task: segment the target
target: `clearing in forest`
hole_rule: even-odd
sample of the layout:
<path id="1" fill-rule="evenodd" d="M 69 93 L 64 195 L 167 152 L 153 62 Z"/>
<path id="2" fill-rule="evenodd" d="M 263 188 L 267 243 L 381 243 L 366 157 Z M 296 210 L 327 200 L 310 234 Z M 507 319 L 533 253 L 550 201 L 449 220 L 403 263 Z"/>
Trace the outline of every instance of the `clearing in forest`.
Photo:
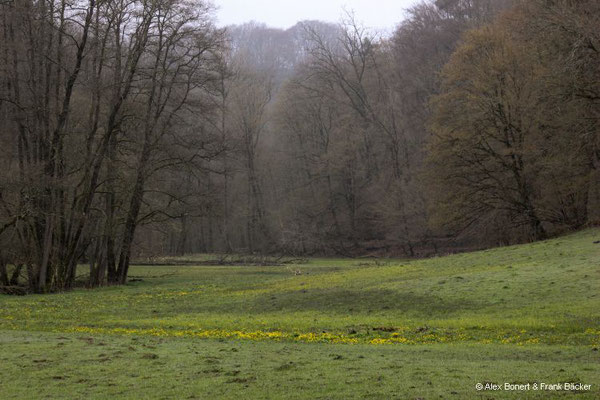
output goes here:
<path id="1" fill-rule="evenodd" d="M 568 382 L 592 384 L 592 390 L 578 392 L 577 398 L 597 398 L 600 369 L 600 248 L 600 230 L 588 231 L 537 243 L 415 261 L 385 260 L 313 259 L 302 264 L 279 266 L 132 266 L 134 281 L 125 286 L 47 295 L 0 296 L 0 393 L 2 398 L 104 398 L 108 395 L 130 398 L 400 398 L 542 398 L 566 396 L 572 392 L 477 392 L 476 383 L 553 383 Z"/>

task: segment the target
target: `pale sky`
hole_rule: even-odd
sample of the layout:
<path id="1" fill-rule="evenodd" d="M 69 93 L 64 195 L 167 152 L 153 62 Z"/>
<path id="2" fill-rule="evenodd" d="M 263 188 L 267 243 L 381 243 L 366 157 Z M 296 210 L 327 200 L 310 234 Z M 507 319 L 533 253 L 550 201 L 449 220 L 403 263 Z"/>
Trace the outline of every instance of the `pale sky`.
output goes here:
<path id="1" fill-rule="evenodd" d="M 404 10 L 418 1 L 416 0 L 212 0 L 218 8 L 216 13 L 218 20 L 218 25 L 223 26 L 234 24 L 239 24 L 253 20 L 259 22 L 263 22 L 272 27 L 283 28 L 288 28 L 303 20 L 320 20 L 330 22 L 339 22 L 344 9 L 354 12 L 357 21 L 366 27 L 378 29 L 391 29 L 403 19 Z"/>

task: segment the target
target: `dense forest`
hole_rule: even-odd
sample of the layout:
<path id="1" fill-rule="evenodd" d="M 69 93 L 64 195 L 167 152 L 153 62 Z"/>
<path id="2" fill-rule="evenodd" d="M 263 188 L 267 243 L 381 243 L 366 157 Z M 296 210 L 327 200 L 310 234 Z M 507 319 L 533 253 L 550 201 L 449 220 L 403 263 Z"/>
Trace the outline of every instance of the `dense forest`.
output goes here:
<path id="1" fill-rule="evenodd" d="M 363 27 L 350 12 L 339 25 L 307 20 L 285 31 L 254 23 L 220 29 L 215 26 L 213 4 L 199 0 L 6 0 L 0 2 L 0 286 L 25 285 L 34 293 L 68 289 L 74 285 L 78 264 L 90 264 L 89 286 L 126 283 L 130 260 L 197 252 L 251 254 L 340 255 L 388 255 L 416 257 L 541 239 L 600 222 L 600 3 L 596 0 L 428 0 L 413 5 L 390 36 Z"/>

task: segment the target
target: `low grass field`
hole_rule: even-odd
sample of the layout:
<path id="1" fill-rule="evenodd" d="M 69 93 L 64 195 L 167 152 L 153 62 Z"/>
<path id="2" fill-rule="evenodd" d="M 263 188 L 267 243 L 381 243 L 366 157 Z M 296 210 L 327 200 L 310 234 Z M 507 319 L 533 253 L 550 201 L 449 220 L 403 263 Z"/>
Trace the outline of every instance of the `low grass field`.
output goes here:
<path id="1" fill-rule="evenodd" d="M 413 399 L 600 398 L 600 243 L 600 230 L 591 230 L 539 243 L 415 261 L 314 259 L 302 264 L 279 266 L 132 266 L 132 282 L 126 286 L 22 297 L 0 296 L 0 399 L 79 398 L 217 399 L 222 398 L 250 399 L 273 398 L 308 399 L 390 398 Z M 476 390 L 476 384 L 541 384 L 572 382 L 592 385 L 591 390 Z"/>

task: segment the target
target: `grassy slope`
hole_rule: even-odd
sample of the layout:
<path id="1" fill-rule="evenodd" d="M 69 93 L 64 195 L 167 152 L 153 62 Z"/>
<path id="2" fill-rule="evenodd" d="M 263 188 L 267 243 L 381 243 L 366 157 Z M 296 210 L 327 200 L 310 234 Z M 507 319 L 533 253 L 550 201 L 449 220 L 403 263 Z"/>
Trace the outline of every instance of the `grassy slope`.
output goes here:
<path id="1" fill-rule="evenodd" d="M 596 384 L 600 374 L 598 351 L 600 336 L 600 248 L 600 230 L 591 230 L 545 242 L 420 261 L 377 263 L 353 260 L 313 260 L 308 264 L 289 267 L 134 267 L 131 274 L 144 280 L 125 287 L 21 298 L 0 296 L 0 366 L 2 375 L 7 370 L 13 384 L 7 388 L 0 374 L 0 389 L 17 397 L 28 398 L 19 388 L 31 373 L 52 372 L 71 356 L 78 362 L 87 360 L 85 371 L 64 373 L 83 390 L 98 368 L 116 385 L 114 390 L 128 394 L 126 387 L 137 387 L 136 376 L 123 380 L 109 378 L 110 372 L 124 363 L 129 373 L 148 374 L 149 393 L 169 395 L 169 389 L 160 385 L 159 369 L 180 369 L 184 381 L 202 362 L 189 349 L 197 348 L 200 353 L 236 347 L 239 354 L 221 355 L 224 362 L 250 376 L 236 381 L 225 367 L 209 376 L 197 371 L 189 395 L 201 396 L 209 387 L 221 397 L 269 393 L 277 398 L 278 390 L 293 390 L 301 397 L 362 397 L 368 393 L 385 398 L 396 392 L 400 398 L 450 396 L 450 392 L 477 396 L 472 387 L 479 379 L 524 382 L 537 379 L 573 379 Z M 103 338 L 117 351 L 132 340 L 154 341 L 160 358 L 147 360 L 132 350 L 103 361 L 95 360 L 107 352 L 75 337 Z M 40 383 L 54 398 L 64 380 L 50 377 L 52 385 Z M 423 343 L 418 346 L 376 346 L 370 343 Z M 240 337 L 263 339 L 274 336 L 266 341 L 215 341 Z M 59 361 L 37 362 L 31 361 L 46 355 Z M 326 342 L 359 342 L 354 347 Z M 402 368 L 389 367 L 390 362 L 397 362 Z M 351 363 L 339 363 L 341 359 L 356 360 Z M 302 275 L 294 275 L 291 270 L 302 270 Z M 324 342 L 312 344 L 297 343 L 309 341 Z M 262 361 L 252 361 L 259 353 Z M 56 333 L 31 333 L 44 330 Z"/>

